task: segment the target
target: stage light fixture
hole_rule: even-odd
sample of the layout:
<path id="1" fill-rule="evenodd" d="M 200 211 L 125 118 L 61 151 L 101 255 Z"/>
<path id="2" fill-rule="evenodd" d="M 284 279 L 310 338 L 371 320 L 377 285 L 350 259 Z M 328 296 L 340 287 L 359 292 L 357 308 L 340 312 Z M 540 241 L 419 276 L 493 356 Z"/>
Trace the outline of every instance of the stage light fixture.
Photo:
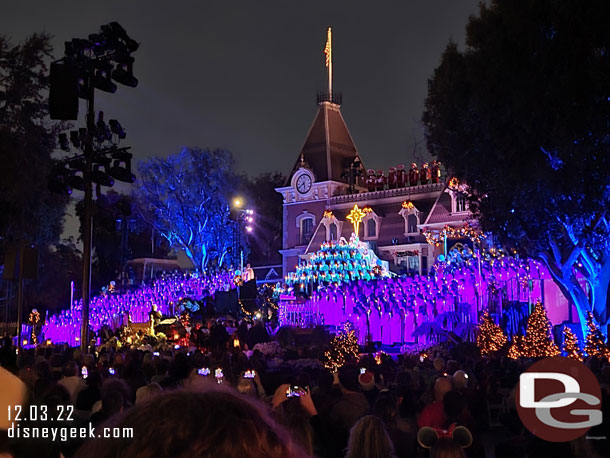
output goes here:
<path id="1" fill-rule="evenodd" d="M 133 57 L 130 62 L 124 63 L 117 63 L 116 67 L 112 73 L 112 78 L 117 82 L 126 86 L 131 87 L 136 87 L 138 83 L 138 79 L 133 75 Z"/>
<path id="2" fill-rule="evenodd" d="M 85 185 L 83 177 L 81 175 L 77 175 L 76 172 L 73 172 L 66 176 L 65 181 L 67 185 L 74 189 L 76 189 L 80 191 L 85 191 Z"/>
<path id="3" fill-rule="evenodd" d="M 60 133 L 58 136 L 59 144 L 60 148 L 64 151 L 69 152 L 70 148 L 67 134 L 65 133 Z"/>
<path id="4" fill-rule="evenodd" d="M 124 139 L 126 138 L 126 134 L 123 128 L 119 122 L 115 119 L 110 119 L 109 122 L 110 129 L 112 133 L 117 135 L 119 139 Z"/>
<path id="5" fill-rule="evenodd" d="M 112 187 L 114 184 L 114 179 L 104 171 L 100 170 L 101 164 L 95 164 L 91 173 L 91 180 L 95 183 L 101 186 Z"/>
<path id="6" fill-rule="evenodd" d="M 139 47 L 139 43 L 129 37 L 125 29 L 117 22 L 112 22 L 107 25 L 112 32 L 120 41 L 124 43 L 127 48 L 128 52 L 135 52 Z"/>
<path id="7" fill-rule="evenodd" d="M 75 148 L 80 148 L 81 143 L 80 139 L 79 132 L 78 130 L 74 130 L 70 131 L 70 140 L 72 144 Z"/>
<path id="8" fill-rule="evenodd" d="M 233 201 L 233 206 L 236 208 L 241 208 L 243 204 L 243 202 L 241 198 L 235 198 Z"/>
<path id="9" fill-rule="evenodd" d="M 80 143 L 84 146 L 87 140 L 87 137 L 88 133 L 87 128 L 79 128 L 78 133 L 79 133 Z"/>
<path id="10" fill-rule="evenodd" d="M 248 225 L 247 227 L 246 225 L 246 230 L 249 234 L 250 233 L 253 231 L 253 227 Z"/>
<path id="11" fill-rule="evenodd" d="M 103 111 L 99 111 L 98 115 L 98 119 L 96 125 L 96 138 L 99 142 L 103 142 L 107 140 L 112 140 L 112 133 L 109 128 L 104 121 L 104 115 Z"/>
<path id="12" fill-rule="evenodd" d="M 117 180 L 128 183 L 134 183 L 136 179 L 135 175 L 131 171 L 131 163 L 130 158 L 126 160 L 115 160 L 112 167 L 110 167 L 108 171 L 111 176 Z M 120 166 L 124 163 L 125 167 Z"/>
<path id="13" fill-rule="evenodd" d="M 75 170 L 84 171 L 86 167 L 85 161 L 83 159 L 79 158 L 74 158 L 69 160 L 67 164 L 68 166 L 71 170 Z"/>
<path id="14" fill-rule="evenodd" d="M 88 37 L 90 45 L 90 49 L 97 55 L 103 54 L 107 49 L 107 41 L 105 37 L 101 34 L 90 34 Z"/>
<path id="15" fill-rule="evenodd" d="M 55 176 L 57 177 L 52 177 L 49 181 L 49 189 L 53 192 L 66 195 L 70 195 L 72 193 L 72 189 L 65 182 L 63 177 L 59 177 Z"/>
<path id="16" fill-rule="evenodd" d="M 111 70 L 107 68 L 99 69 L 95 72 L 94 82 L 94 86 L 98 89 L 105 92 L 112 93 L 116 92 L 117 87 L 112 81 L 110 76 Z"/>

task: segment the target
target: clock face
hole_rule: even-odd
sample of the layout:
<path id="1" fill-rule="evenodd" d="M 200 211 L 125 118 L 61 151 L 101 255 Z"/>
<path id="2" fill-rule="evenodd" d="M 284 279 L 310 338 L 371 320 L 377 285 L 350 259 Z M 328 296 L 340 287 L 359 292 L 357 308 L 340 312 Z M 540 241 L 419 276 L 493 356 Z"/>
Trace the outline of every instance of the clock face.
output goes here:
<path id="1" fill-rule="evenodd" d="M 297 178 L 296 187 L 298 192 L 302 194 L 304 194 L 308 193 L 312 186 L 312 181 L 311 177 L 307 174 L 302 174 Z"/>

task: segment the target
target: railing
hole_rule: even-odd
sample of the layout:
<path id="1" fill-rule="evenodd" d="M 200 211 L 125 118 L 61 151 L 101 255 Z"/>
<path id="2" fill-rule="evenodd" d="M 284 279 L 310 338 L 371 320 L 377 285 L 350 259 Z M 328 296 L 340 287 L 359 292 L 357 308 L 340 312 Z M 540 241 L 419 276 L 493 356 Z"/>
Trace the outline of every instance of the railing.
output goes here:
<path id="1" fill-rule="evenodd" d="M 328 91 L 324 91 L 326 92 L 318 92 L 316 99 L 316 103 L 319 104 L 323 102 L 330 102 L 334 104 L 341 105 L 342 103 L 342 94 L 339 92 L 335 92 L 333 91 L 331 95 Z"/>
<path id="2" fill-rule="evenodd" d="M 444 183 L 432 183 L 415 186 L 410 186 L 398 188 L 367 192 L 356 194 L 350 194 L 334 196 L 330 198 L 330 204 L 336 204 L 354 202 L 367 199 L 377 199 L 393 197 L 406 196 L 426 193 L 440 191 L 445 187 Z"/>

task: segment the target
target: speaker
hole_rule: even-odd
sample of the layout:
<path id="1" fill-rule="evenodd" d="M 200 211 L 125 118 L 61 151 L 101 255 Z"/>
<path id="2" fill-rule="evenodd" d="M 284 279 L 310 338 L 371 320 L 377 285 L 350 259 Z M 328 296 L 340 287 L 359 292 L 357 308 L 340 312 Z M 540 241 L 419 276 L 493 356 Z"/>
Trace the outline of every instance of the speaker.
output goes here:
<path id="1" fill-rule="evenodd" d="M 50 118 L 57 120 L 77 120 L 78 116 L 78 106 L 79 102 L 78 93 L 78 81 L 79 75 L 77 69 L 65 63 L 57 62 L 51 64 L 50 73 L 50 80 L 49 103 Z"/>
<path id="2" fill-rule="evenodd" d="M 18 273 L 18 257 L 19 251 L 18 247 L 14 246 L 9 246 L 5 254 L 4 261 L 4 268 L 2 278 L 5 280 L 13 280 L 17 279 Z"/>
<path id="3" fill-rule="evenodd" d="M 23 279 L 27 279 L 36 280 L 38 271 L 38 251 L 36 248 L 26 247 L 20 248 L 17 246 L 9 247 L 5 255 L 4 264 L 4 269 L 2 277 L 5 280 L 18 280 L 20 272 L 20 262 L 23 258 Z M 19 251 L 23 249 L 23 253 Z"/>

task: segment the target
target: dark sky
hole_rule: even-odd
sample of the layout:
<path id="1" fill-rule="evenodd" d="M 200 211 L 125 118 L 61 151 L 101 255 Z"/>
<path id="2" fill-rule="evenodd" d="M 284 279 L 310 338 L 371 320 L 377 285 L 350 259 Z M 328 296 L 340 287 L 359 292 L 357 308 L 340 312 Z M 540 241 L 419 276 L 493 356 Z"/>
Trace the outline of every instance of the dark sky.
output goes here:
<path id="1" fill-rule="evenodd" d="M 476 12 L 478 0 L 363 1 L 173 1 L 100 1 L 21 0 L 4 2 L 0 16 L 0 32 L 18 42 L 32 32 L 45 30 L 55 36 L 55 56 L 62 57 L 64 41 L 97 32 L 102 24 L 117 20 L 141 46 L 135 54 L 134 72 L 141 83 L 134 89 L 121 86 L 113 96 L 97 92 L 97 108 L 105 110 L 106 118 L 118 118 L 129 134 L 124 144 L 131 145 L 137 157 L 163 156 L 178 151 L 182 145 L 230 149 L 237 159 L 240 170 L 255 174 L 268 170 L 289 171 L 299 152 L 315 113 L 315 94 L 327 85 L 323 51 L 326 26 L 333 26 L 334 87 L 343 93 L 343 114 L 366 166 L 386 169 L 390 166 L 412 161 L 414 144 L 424 138 L 419 124 L 426 92 L 426 83 L 450 37 L 463 46 L 465 26 L 468 16 Z"/>

